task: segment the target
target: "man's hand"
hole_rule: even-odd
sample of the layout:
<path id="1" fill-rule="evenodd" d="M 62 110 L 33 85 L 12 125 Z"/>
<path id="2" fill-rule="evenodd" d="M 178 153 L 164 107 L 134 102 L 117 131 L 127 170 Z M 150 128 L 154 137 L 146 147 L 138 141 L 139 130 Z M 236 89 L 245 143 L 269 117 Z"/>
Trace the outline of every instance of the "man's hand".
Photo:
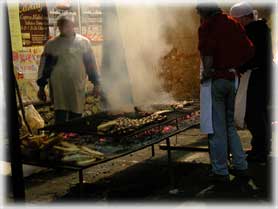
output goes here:
<path id="1" fill-rule="evenodd" d="M 100 95 L 100 86 L 99 85 L 95 85 L 93 89 L 93 96 L 95 97 L 99 97 Z"/>
<path id="2" fill-rule="evenodd" d="M 44 88 L 40 88 L 37 95 L 39 99 L 40 100 L 46 102 L 47 98 Z"/>
<path id="3" fill-rule="evenodd" d="M 212 76 L 212 72 L 213 74 L 214 70 L 212 67 L 213 63 L 213 56 L 206 56 L 208 55 L 204 56 L 202 55 L 201 57 L 203 66 L 203 70 L 201 74 L 201 83 L 202 83 L 207 80 L 211 78 Z"/>
<path id="4" fill-rule="evenodd" d="M 212 74 L 214 70 L 212 69 L 206 69 L 208 70 L 203 70 L 201 76 L 201 83 L 202 83 L 207 80 L 211 78 L 212 76 Z"/>

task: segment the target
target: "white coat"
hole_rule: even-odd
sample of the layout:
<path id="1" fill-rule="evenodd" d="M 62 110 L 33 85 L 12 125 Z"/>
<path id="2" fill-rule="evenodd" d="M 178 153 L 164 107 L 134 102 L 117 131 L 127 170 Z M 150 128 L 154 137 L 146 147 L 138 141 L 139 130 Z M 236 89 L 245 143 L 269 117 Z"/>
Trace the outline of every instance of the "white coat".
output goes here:
<path id="1" fill-rule="evenodd" d="M 48 41 L 45 47 L 44 52 L 53 56 L 57 57 L 57 62 L 54 66 L 50 76 L 49 82 L 50 96 L 54 105 L 54 110 L 61 110 L 70 111 L 76 113 L 83 113 L 84 109 L 85 99 L 85 87 L 87 75 L 83 60 L 83 56 L 85 52 L 91 51 L 90 44 L 89 40 L 82 36 L 78 34 L 70 38 L 58 36 L 52 40 Z M 39 70 L 39 79 L 42 75 L 42 72 L 45 64 L 42 59 Z"/>

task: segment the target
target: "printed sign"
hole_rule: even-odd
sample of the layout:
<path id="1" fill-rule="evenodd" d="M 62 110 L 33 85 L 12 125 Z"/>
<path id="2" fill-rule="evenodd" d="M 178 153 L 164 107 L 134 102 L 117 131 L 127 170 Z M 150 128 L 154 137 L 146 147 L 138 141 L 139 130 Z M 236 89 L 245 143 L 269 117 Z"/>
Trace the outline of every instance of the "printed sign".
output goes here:
<path id="1" fill-rule="evenodd" d="M 46 3 L 42 3 L 42 1 L 28 0 L 22 0 L 19 4 L 19 15 L 21 27 L 22 41 L 23 47 L 37 46 L 41 46 L 45 44 L 48 39 L 49 34 L 48 23 L 48 15 L 46 5 Z"/>

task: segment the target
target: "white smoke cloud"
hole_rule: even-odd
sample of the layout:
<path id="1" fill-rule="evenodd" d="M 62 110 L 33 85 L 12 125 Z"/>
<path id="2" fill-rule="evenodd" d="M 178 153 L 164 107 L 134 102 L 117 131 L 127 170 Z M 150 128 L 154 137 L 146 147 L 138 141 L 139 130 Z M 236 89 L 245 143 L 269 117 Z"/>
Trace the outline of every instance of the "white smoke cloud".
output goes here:
<path id="1" fill-rule="evenodd" d="M 111 53 L 113 57 L 109 66 L 114 68 L 110 74 L 105 76 L 103 81 L 108 95 L 108 99 L 112 109 L 123 108 L 127 108 L 127 104 L 122 102 L 127 95 L 123 95 L 124 89 L 127 87 L 126 82 L 126 76 L 120 76 L 124 72 L 120 69 L 124 69 L 126 64 L 130 81 L 130 90 L 132 94 L 133 100 L 135 106 L 146 105 L 157 103 L 173 102 L 174 100 L 170 94 L 166 93 L 163 89 L 163 84 L 161 79 L 158 75 L 160 66 L 159 65 L 160 59 L 168 53 L 173 47 L 167 43 L 164 35 L 166 27 L 168 27 L 175 24 L 174 18 L 170 15 L 164 16 L 156 5 L 140 6 L 130 6 L 121 6 L 117 7 L 117 21 L 112 15 L 110 20 L 106 21 L 105 28 L 112 31 L 108 34 L 116 37 L 103 37 L 107 40 L 118 38 L 122 43 L 125 61 L 120 60 L 122 59 L 119 47 L 112 47 L 115 51 Z M 119 34 L 115 34 L 115 31 L 119 31 Z"/>
<path id="2" fill-rule="evenodd" d="M 145 7 L 131 7 L 133 6 L 125 7 L 118 7 L 118 14 L 121 34 L 123 42 L 132 89 L 135 104 L 139 105 L 144 104 L 150 104 L 158 102 L 163 102 L 173 100 L 170 95 L 167 94 L 163 91 L 161 79 L 158 77 L 159 63 L 160 58 L 167 54 L 171 49 L 172 46 L 168 44 L 163 36 L 165 27 L 164 18 L 155 5 Z"/>

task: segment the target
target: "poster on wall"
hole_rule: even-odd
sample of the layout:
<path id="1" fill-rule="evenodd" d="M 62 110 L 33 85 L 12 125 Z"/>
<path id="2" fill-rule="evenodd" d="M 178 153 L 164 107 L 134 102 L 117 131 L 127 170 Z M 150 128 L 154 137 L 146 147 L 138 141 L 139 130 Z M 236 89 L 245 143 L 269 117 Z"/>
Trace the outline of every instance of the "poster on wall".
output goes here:
<path id="1" fill-rule="evenodd" d="M 37 75 L 37 67 L 34 62 L 32 54 L 28 52 L 20 52 L 19 55 L 19 67 L 20 71 L 24 74 L 24 78 L 27 79 L 36 79 Z"/>
<path id="2" fill-rule="evenodd" d="M 100 9 L 100 5 L 95 2 L 92 2 L 94 3 L 83 5 L 85 4 L 81 5 L 81 19 L 82 31 L 82 35 L 86 37 L 93 43 L 100 43 L 102 40 L 102 13 Z"/>
<path id="3" fill-rule="evenodd" d="M 42 55 L 43 47 L 33 47 L 31 48 L 25 48 L 25 50 L 19 51 L 13 51 L 13 62 L 16 75 L 17 79 L 37 80 L 38 69 L 40 58 L 41 53 Z"/>
<path id="4" fill-rule="evenodd" d="M 49 34 L 48 23 L 48 15 L 47 11 L 46 2 L 44 4 L 42 1 L 28 0 L 22 0 L 19 4 L 19 13 L 21 29 L 23 47 L 40 46 L 42 46 L 47 42 Z"/>
<path id="5" fill-rule="evenodd" d="M 13 4 L 9 3 L 8 6 L 8 10 L 9 24 L 11 36 L 12 48 L 13 51 L 17 51 L 22 50 L 22 39 L 20 22 L 19 17 L 19 8 L 18 4 Z"/>

